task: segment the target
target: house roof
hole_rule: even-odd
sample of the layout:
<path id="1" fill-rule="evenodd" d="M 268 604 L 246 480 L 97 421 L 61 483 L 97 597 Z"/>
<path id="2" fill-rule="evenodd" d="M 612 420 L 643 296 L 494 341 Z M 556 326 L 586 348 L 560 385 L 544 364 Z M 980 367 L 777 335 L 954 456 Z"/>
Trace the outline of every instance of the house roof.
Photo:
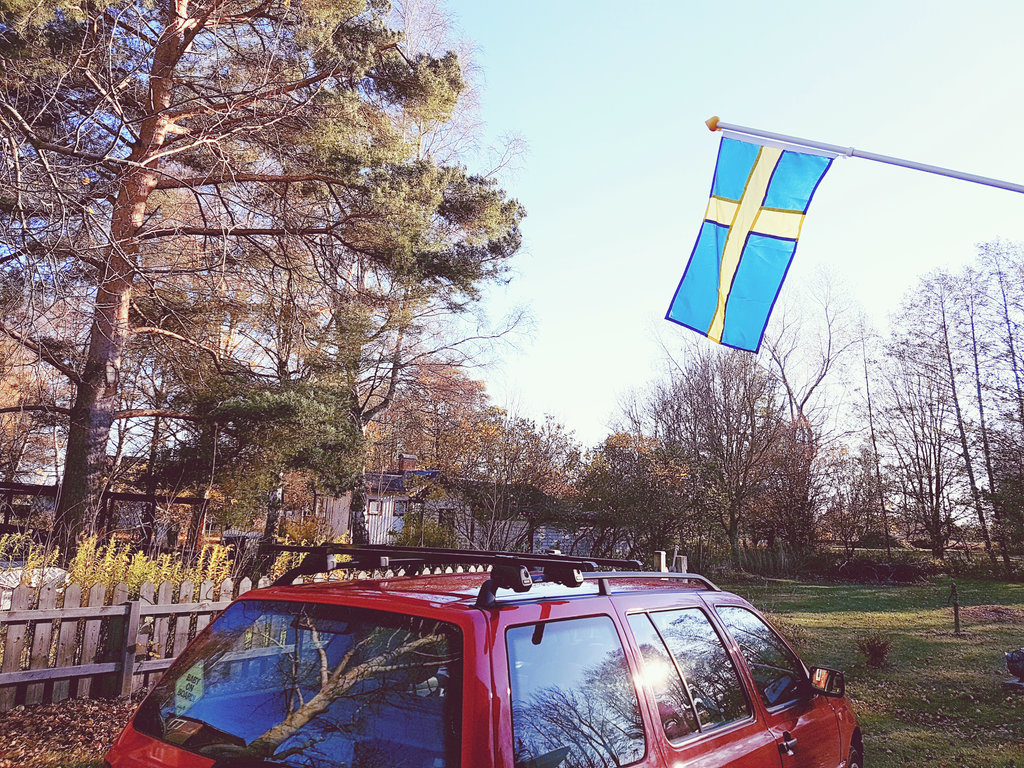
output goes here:
<path id="1" fill-rule="evenodd" d="M 365 473 L 363 477 L 365 486 L 368 491 L 379 494 L 400 495 L 407 495 L 419 488 L 423 481 L 436 478 L 440 474 L 438 470 L 413 470 L 404 472 L 380 473 Z"/>

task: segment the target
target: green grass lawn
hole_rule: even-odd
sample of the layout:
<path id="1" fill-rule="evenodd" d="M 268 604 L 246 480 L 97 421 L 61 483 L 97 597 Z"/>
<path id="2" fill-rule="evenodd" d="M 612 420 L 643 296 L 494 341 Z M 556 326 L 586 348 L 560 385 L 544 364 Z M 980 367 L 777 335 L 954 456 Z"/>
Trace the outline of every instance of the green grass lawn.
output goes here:
<path id="1" fill-rule="evenodd" d="M 975 766 L 979 768 L 1024 768 L 1024 695 L 1008 695 L 1000 685 L 1009 677 L 1002 654 L 1024 645 L 1024 620 L 1008 611 L 985 611 L 971 606 L 1001 606 L 1024 610 L 1024 584 L 958 581 L 962 617 L 960 636 L 953 633 L 953 610 L 946 605 L 950 582 L 945 578 L 927 586 L 818 585 L 776 581 L 763 585 L 741 584 L 723 587 L 743 596 L 778 621 L 783 632 L 789 634 L 808 665 L 830 666 L 846 671 L 848 693 L 864 733 L 867 767 L 882 768 L 913 766 Z M 878 632 L 888 635 L 893 644 L 886 668 L 870 668 L 857 650 L 857 637 Z"/>

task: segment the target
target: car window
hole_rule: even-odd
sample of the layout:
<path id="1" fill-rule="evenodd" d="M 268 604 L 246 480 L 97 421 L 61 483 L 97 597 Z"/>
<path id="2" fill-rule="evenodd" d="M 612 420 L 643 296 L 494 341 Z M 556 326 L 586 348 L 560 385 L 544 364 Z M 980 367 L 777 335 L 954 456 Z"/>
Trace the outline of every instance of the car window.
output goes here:
<path id="1" fill-rule="evenodd" d="M 643 666 L 643 679 L 655 696 L 659 715 L 665 735 L 671 740 L 677 740 L 699 730 L 695 713 L 688 693 L 678 670 L 664 643 L 647 614 L 633 614 L 628 617 L 629 624 L 642 656 Z"/>
<path id="2" fill-rule="evenodd" d="M 755 681 L 758 692 L 767 707 L 780 706 L 800 698 L 805 689 L 804 685 L 805 675 L 802 665 L 778 635 L 754 613 L 744 608 L 735 606 L 718 606 L 716 610 L 731 635 L 738 645 Z"/>
<path id="3" fill-rule="evenodd" d="M 749 708 L 736 670 L 719 636 L 705 614 L 700 609 L 683 609 L 674 611 L 662 611 L 649 614 L 675 660 L 686 684 L 695 708 L 702 731 L 749 717 Z"/>
<path id="4" fill-rule="evenodd" d="M 637 697 L 620 639 L 610 618 L 606 616 L 547 622 L 510 628 L 506 637 L 508 651 L 516 768 L 538 768 L 545 765 L 563 768 L 610 768 L 635 762 L 644 756 L 645 742 Z"/>

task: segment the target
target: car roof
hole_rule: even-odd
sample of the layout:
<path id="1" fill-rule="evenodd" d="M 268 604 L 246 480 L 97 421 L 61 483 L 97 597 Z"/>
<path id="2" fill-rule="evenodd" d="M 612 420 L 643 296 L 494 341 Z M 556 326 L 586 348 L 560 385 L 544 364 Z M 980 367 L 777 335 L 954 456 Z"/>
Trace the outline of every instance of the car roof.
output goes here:
<path id="1" fill-rule="evenodd" d="M 485 572 L 388 577 L 367 579 L 327 580 L 311 583 L 266 587 L 246 593 L 245 599 L 281 599 L 331 603 L 343 603 L 352 598 L 377 600 L 385 596 L 394 603 L 395 609 L 423 604 L 460 610 L 474 609 L 482 585 L 491 575 Z M 645 574 L 587 573 L 588 578 L 580 587 L 569 587 L 553 582 L 537 582 L 526 592 L 520 593 L 501 589 L 496 598 L 496 606 L 551 600 L 567 600 L 602 596 L 602 589 L 609 589 L 611 596 L 652 591 L 661 593 L 674 592 L 689 594 L 712 591 L 720 595 L 732 595 L 703 585 L 656 573 Z M 600 583 L 607 578 L 605 586 Z"/>

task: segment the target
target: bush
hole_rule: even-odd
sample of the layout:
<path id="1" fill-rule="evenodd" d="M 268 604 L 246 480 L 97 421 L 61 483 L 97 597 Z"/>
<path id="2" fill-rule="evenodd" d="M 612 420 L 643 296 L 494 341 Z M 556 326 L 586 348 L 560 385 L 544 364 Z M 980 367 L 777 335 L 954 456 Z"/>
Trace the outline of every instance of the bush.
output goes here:
<path id="1" fill-rule="evenodd" d="M 887 657 L 892 647 L 892 640 L 881 632 L 859 637 L 856 642 L 857 648 L 869 666 L 880 668 L 887 665 Z"/>
<path id="2" fill-rule="evenodd" d="M 440 524 L 428 518 L 420 520 L 410 519 L 411 515 L 406 515 L 406 519 L 401 531 L 392 534 L 394 546 L 407 547 L 415 547 L 420 546 L 446 548 L 457 548 L 459 545 L 457 536 L 452 528 Z"/>
<path id="3" fill-rule="evenodd" d="M 187 579 L 197 585 L 206 580 L 219 583 L 229 576 L 231 568 L 228 548 L 217 544 L 204 546 L 194 564 L 185 562 L 180 555 L 164 554 L 151 558 L 126 543 L 99 543 L 97 537 L 91 536 L 81 541 L 74 557 L 68 566 L 69 583 L 79 584 L 85 591 L 96 584 L 105 584 L 108 591 L 119 582 L 126 582 L 132 599 L 138 596 L 141 585 L 149 581 L 156 587 L 164 581 L 170 581 L 177 587 Z"/>

